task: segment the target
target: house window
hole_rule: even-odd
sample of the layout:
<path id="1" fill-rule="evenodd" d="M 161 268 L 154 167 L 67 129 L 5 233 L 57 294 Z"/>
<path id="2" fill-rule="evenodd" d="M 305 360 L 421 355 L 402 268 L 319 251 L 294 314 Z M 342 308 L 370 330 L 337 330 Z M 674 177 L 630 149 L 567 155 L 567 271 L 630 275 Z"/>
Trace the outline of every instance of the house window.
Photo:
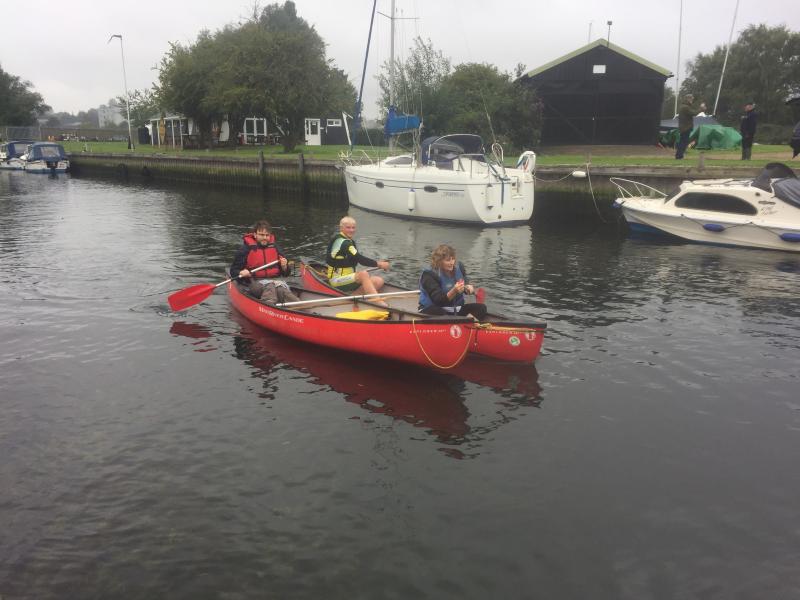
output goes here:
<path id="1" fill-rule="evenodd" d="M 602 64 L 595 64 L 597 65 L 593 65 L 593 74 L 605 74 L 606 72 L 606 65 Z"/>
<path id="2" fill-rule="evenodd" d="M 341 127 L 342 125 L 342 120 L 340 119 L 327 119 L 326 122 L 326 126 L 329 127 Z"/>
<path id="3" fill-rule="evenodd" d="M 737 197 L 722 194 L 700 193 L 689 193 L 675 200 L 675 207 L 697 210 L 748 215 L 753 215 L 757 214 L 757 209 L 745 201 Z"/>

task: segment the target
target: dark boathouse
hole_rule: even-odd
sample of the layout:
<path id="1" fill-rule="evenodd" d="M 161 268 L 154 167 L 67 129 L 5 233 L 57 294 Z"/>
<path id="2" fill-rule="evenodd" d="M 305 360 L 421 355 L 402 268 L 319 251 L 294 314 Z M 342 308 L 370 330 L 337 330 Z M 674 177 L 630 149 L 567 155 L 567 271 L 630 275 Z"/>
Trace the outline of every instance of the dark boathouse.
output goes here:
<path id="1" fill-rule="evenodd" d="M 543 145 L 580 144 L 653 144 L 657 142 L 666 79 L 672 76 L 671 72 L 601 38 L 587 45 L 521 76 L 519 81 L 534 88 L 543 104 L 543 124 L 541 141 Z"/>

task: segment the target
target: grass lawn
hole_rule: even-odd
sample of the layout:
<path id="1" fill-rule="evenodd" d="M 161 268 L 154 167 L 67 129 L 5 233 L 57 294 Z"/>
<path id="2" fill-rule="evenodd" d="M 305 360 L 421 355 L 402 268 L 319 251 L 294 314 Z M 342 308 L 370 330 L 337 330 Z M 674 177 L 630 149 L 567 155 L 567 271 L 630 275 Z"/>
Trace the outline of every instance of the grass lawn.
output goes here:
<path id="1" fill-rule="evenodd" d="M 296 160 L 300 152 L 309 160 L 338 160 L 340 152 L 346 151 L 348 146 L 298 146 L 294 153 L 284 153 L 282 146 L 239 146 L 235 148 L 216 148 L 212 150 L 186 150 L 140 145 L 134 150 L 127 150 L 127 142 L 84 142 L 71 141 L 62 143 L 67 153 L 115 153 L 156 154 L 171 156 L 212 156 L 248 159 L 255 159 L 262 149 L 266 158 Z M 585 165 L 588 161 L 593 166 L 676 166 L 673 149 L 650 146 L 571 146 L 565 147 L 544 148 L 537 153 L 537 165 L 544 166 L 568 165 L 573 166 Z M 748 164 L 740 160 L 741 149 L 705 151 L 688 150 L 682 163 L 688 167 L 697 165 L 700 155 L 704 154 L 705 166 L 737 166 L 758 167 L 773 161 L 800 166 L 800 159 L 791 160 L 791 150 L 788 145 L 757 145 L 753 147 L 752 159 Z M 385 156 L 387 147 L 356 146 L 355 154 L 359 154 L 362 150 L 370 156 Z M 515 154 L 505 158 L 506 165 L 514 165 L 517 158 Z"/>

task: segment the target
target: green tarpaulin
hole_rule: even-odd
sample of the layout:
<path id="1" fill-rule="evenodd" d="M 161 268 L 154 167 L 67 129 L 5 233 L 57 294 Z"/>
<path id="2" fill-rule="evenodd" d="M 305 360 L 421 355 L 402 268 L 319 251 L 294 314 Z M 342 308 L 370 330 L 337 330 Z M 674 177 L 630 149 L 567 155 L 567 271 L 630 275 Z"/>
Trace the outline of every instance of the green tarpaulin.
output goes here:
<path id="1" fill-rule="evenodd" d="M 701 125 L 693 130 L 690 136 L 690 146 L 694 141 L 694 148 L 699 149 L 727 149 L 739 147 L 742 139 L 740 133 L 733 128 L 720 125 Z M 661 136 L 660 141 L 662 145 L 672 147 L 674 146 L 678 139 L 679 133 L 678 129 L 672 129 Z"/>
<path id="2" fill-rule="evenodd" d="M 701 125 L 693 130 L 690 140 L 696 141 L 695 149 L 727 149 L 739 147 L 741 144 L 742 137 L 739 132 L 732 128 L 719 125 Z"/>

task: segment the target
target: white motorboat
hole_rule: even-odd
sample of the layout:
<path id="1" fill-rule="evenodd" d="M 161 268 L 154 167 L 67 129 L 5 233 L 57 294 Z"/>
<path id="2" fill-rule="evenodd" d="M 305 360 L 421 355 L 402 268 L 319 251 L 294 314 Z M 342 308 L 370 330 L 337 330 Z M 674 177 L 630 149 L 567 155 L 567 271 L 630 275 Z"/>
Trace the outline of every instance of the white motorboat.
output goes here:
<path id="1" fill-rule="evenodd" d="M 516 168 L 506 168 L 503 164 L 502 150 L 496 143 L 492 157 L 486 155 L 480 135 L 456 134 L 425 139 L 421 146 L 419 156 L 408 154 L 358 165 L 351 159 L 345 159 L 345 178 L 350 204 L 369 211 L 418 219 L 494 225 L 518 224 L 529 220 L 532 216 L 534 201 L 534 178 L 535 154 L 528 150 L 520 156 Z"/>
<path id="2" fill-rule="evenodd" d="M 38 142 L 30 145 L 26 155 L 24 155 L 26 172 L 35 173 L 65 173 L 69 168 L 69 161 L 66 157 L 63 147 L 59 144 L 50 142 Z"/>
<path id="3" fill-rule="evenodd" d="M 755 179 L 725 179 L 684 181 L 673 193 L 667 194 L 640 182 L 618 178 L 610 178 L 620 193 L 614 204 L 620 209 L 631 229 L 638 232 L 668 234 L 694 242 L 733 246 L 800 252 L 800 181 L 789 167 L 781 163 L 769 163 Z"/>
<path id="4" fill-rule="evenodd" d="M 0 169 L 13 170 L 22 170 L 25 166 L 25 160 L 23 156 L 26 152 L 28 146 L 33 143 L 33 140 L 17 140 L 0 144 Z"/>

